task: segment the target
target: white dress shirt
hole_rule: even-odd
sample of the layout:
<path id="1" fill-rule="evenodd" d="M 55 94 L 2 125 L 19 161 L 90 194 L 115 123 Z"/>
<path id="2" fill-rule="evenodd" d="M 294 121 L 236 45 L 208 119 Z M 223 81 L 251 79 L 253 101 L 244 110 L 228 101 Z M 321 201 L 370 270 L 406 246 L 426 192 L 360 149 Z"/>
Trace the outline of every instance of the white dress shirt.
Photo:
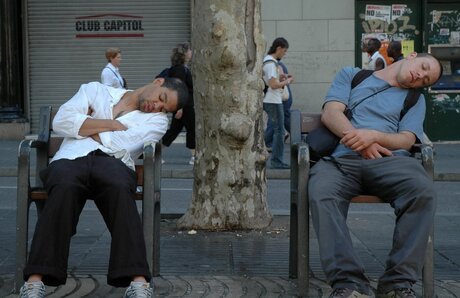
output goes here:
<path id="1" fill-rule="evenodd" d="M 112 87 L 117 88 L 124 88 L 124 83 L 123 78 L 120 73 L 118 68 L 114 66 L 110 63 L 108 63 L 102 71 L 101 76 L 101 80 L 102 84 Z"/>
<path id="2" fill-rule="evenodd" d="M 120 159 L 129 167 L 134 170 L 134 160 L 142 154 L 144 142 L 159 142 L 166 131 L 168 126 L 168 119 L 165 113 L 161 112 L 157 113 L 145 113 L 138 110 L 132 111 L 116 119 L 129 129 L 122 131 L 111 131 L 99 133 L 102 144 L 89 137 L 83 137 L 78 134 L 83 123 L 87 118 L 102 119 L 114 119 L 113 111 L 113 107 L 128 90 L 108 87 L 98 82 L 94 82 L 81 85 L 79 90 L 71 99 L 61 106 L 53 121 L 53 129 L 56 133 L 65 137 L 63 143 L 51 162 L 61 159 L 68 159 L 72 160 L 84 156 L 93 151 L 98 149 L 110 155 Z M 92 115 L 87 115 L 89 107 L 92 111 Z"/>

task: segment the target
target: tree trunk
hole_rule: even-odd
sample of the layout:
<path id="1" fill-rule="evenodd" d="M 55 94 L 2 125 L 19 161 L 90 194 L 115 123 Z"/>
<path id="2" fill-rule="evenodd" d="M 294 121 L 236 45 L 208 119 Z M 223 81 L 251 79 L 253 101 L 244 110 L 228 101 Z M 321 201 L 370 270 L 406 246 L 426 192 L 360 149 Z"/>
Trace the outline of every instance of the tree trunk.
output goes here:
<path id="1" fill-rule="evenodd" d="M 196 137 L 197 145 L 192 202 L 188 210 L 178 222 L 178 227 L 201 229 L 240 229 L 263 228 L 270 224 L 272 217 L 268 209 L 266 198 L 266 177 L 265 166 L 267 158 L 263 141 L 264 135 L 262 97 L 263 83 L 261 77 L 263 52 L 265 44 L 261 31 L 260 12 L 260 0 L 195 0 L 193 9 L 192 46 L 194 50 L 192 69 L 194 84 L 194 94 L 196 117 Z"/>

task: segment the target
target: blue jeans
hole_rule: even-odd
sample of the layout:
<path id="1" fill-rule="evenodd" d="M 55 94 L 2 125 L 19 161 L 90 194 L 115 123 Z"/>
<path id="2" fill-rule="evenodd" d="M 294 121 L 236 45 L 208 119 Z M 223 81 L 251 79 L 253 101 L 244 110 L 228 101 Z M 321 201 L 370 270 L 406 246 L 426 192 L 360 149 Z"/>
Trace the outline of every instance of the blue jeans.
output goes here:
<path id="1" fill-rule="evenodd" d="M 269 135 L 266 129 L 265 136 L 265 143 L 267 143 L 271 137 L 273 141 L 271 159 L 272 165 L 278 165 L 283 163 L 284 145 L 284 112 L 283 105 L 281 104 L 263 103 L 263 107 L 264 111 L 268 114 L 268 120 L 272 122 L 274 131 L 272 136 Z"/>
<path id="2" fill-rule="evenodd" d="M 291 95 L 287 101 L 283 101 L 284 117 L 284 129 L 288 132 L 290 133 L 290 118 L 291 112 L 290 114 L 290 109 L 292 105 L 292 97 Z M 272 147 L 273 137 L 274 132 L 273 125 L 272 121 L 269 119 L 267 123 L 267 127 L 265 135 L 265 142 L 267 147 Z"/>

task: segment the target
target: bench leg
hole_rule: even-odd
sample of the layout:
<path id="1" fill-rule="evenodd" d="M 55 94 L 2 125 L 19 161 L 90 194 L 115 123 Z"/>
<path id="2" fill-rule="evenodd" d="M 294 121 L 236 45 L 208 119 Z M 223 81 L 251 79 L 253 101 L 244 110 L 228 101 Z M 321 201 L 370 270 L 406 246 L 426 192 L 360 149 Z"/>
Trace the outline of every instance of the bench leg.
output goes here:
<path id="1" fill-rule="evenodd" d="M 153 239 L 153 264 L 152 271 L 153 277 L 156 277 L 160 275 L 160 221 L 161 217 L 160 208 L 160 192 L 155 192 L 156 201 L 154 205 L 154 216 Z"/>
<path id="2" fill-rule="evenodd" d="M 154 218 L 153 237 L 153 276 L 156 277 L 160 275 L 160 233 L 161 211 L 161 159 L 161 144 L 157 142 L 155 146 L 154 169 L 154 191 L 155 195 L 154 200 L 154 207 L 153 214 Z"/>
<path id="3" fill-rule="evenodd" d="M 297 278 L 297 264 L 298 244 L 298 238 L 297 240 L 298 231 L 297 226 L 298 228 L 297 211 L 297 204 L 291 203 L 290 214 L 290 226 L 289 249 L 289 278 L 293 279 Z"/>
<path id="4" fill-rule="evenodd" d="M 304 145 L 299 146 L 298 157 L 299 168 L 298 175 L 298 211 L 297 215 L 298 223 L 298 246 L 297 263 L 299 295 L 301 297 L 307 297 L 309 290 L 309 276 L 308 272 L 309 264 L 309 211 L 308 188 L 309 164 L 309 159 L 308 146 Z"/>
<path id="5" fill-rule="evenodd" d="M 290 226 L 289 249 L 289 278 L 293 279 L 297 278 L 297 265 L 298 243 L 297 234 L 298 236 L 298 220 L 297 216 L 298 212 L 298 172 L 299 171 L 297 162 L 297 158 L 298 146 L 294 144 L 291 148 L 291 173 L 290 186 L 291 188 L 290 193 L 291 197 L 290 208 Z"/>
<path id="6" fill-rule="evenodd" d="M 24 282 L 23 277 L 23 271 L 25 267 L 27 259 L 28 239 L 28 222 L 29 210 L 27 200 L 24 205 L 23 202 L 18 201 L 17 211 L 16 226 L 16 267 L 14 283 L 14 293 L 18 293 L 21 287 Z"/>
<path id="7" fill-rule="evenodd" d="M 29 197 L 29 181 L 30 171 L 29 167 L 30 161 L 30 146 L 28 141 L 22 141 L 19 148 L 18 165 L 17 190 L 16 227 L 16 263 L 14 285 L 13 292 L 19 293 L 20 288 L 24 282 L 23 279 L 23 271 L 25 267 L 27 259 L 28 241 L 29 204 L 30 206 Z"/>
<path id="8" fill-rule="evenodd" d="M 155 265 L 154 254 L 154 232 L 155 228 L 154 224 L 155 220 L 154 215 L 155 197 L 156 195 L 154 187 L 155 182 L 154 159 L 154 144 L 145 144 L 143 153 L 144 157 L 143 189 L 142 212 L 142 217 L 147 260 L 151 271 Z"/>
<path id="9" fill-rule="evenodd" d="M 298 277 L 299 297 L 307 297 L 309 289 L 309 276 L 308 272 L 309 264 L 309 212 L 308 203 L 305 199 L 301 204 L 299 201 L 299 214 L 298 221 L 299 225 L 298 232 Z"/>
<path id="10" fill-rule="evenodd" d="M 430 298 L 434 297 L 434 227 L 432 227 L 430 233 L 428 240 L 427 249 L 426 251 L 425 262 L 423 270 L 423 298 Z"/>

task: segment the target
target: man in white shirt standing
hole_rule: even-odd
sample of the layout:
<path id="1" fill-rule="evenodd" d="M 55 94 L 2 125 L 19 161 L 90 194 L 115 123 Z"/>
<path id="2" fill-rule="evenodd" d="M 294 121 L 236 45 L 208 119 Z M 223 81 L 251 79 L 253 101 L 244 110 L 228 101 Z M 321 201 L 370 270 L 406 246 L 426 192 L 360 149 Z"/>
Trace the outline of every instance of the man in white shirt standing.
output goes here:
<path id="1" fill-rule="evenodd" d="M 21 289 L 20 297 L 45 297 L 45 285 L 57 286 L 65 283 L 67 278 L 67 265 L 71 238 L 75 233 L 78 219 L 87 198 L 93 199 L 103 217 L 112 237 L 110 257 L 107 279 L 108 284 L 117 287 L 128 287 L 124 297 L 152 297 L 152 290 L 148 282 L 151 276 L 146 257 L 145 244 L 141 222 L 134 199 L 136 188 L 136 175 L 133 162 L 142 152 L 144 141 L 160 141 L 168 126 L 167 112 L 174 112 L 185 104 L 188 98 L 188 91 L 184 83 L 175 78 L 157 78 L 152 83 L 133 91 L 111 88 L 96 82 L 82 85 L 77 93 L 59 109 L 53 121 L 53 130 L 66 138 L 48 168 L 39 174 L 48 193 L 48 199 L 37 223 L 26 268 L 24 270 L 24 279 L 27 281 Z"/>
<path id="2" fill-rule="evenodd" d="M 366 39 L 363 44 L 363 51 L 367 52 L 369 56 L 369 60 L 368 67 L 369 70 L 380 70 L 386 67 L 387 66 L 385 58 L 380 54 L 379 50 L 381 46 L 381 42 L 376 38 L 369 38 L 371 39 Z"/>
<path id="3" fill-rule="evenodd" d="M 105 55 L 108 63 L 102 71 L 101 76 L 101 80 L 102 84 L 112 87 L 116 88 L 120 88 L 127 89 L 126 82 L 119 72 L 119 68 L 122 60 L 121 51 L 119 48 L 107 48 Z"/>

